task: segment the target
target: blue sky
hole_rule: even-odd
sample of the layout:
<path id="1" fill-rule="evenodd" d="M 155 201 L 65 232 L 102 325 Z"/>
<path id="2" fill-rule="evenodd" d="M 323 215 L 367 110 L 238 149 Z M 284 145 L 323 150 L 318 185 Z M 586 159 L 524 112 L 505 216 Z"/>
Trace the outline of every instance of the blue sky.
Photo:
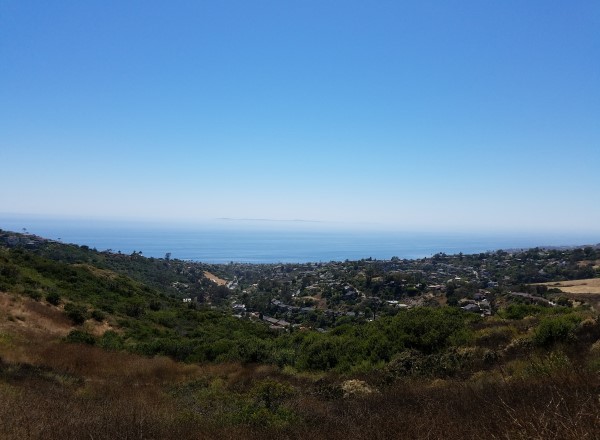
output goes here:
<path id="1" fill-rule="evenodd" d="M 0 13 L 0 213 L 197 222 L 221 217 L 323 220 L 332 224 L 366 224 L 403 230 L 571 230 L 600 232 L 600 4 L 596 1 L 325 1 L 43 1 L 3 0 Z"/>

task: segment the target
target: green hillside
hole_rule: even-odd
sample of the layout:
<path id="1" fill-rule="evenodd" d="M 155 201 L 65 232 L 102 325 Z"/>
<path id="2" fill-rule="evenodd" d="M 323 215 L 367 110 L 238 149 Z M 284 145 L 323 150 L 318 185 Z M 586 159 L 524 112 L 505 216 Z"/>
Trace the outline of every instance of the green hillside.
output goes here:
<path id="1" fill-rule="evenodd" d="M 120 255 L 3 231 L 0 235 L 0 435 L 4 438 L 170 438 L 174 435 L 184 438 L 318 438 L 326 428 L 330 438 L 387 438 L 395 432 L 413 438 L 425 438 L 417 424 L 429 425 L 429 438 L 470 437 L 481 432 L 493 438 L 500 432 L 509 433 L 503 438 L 579 438 L 600 428 L 597 421 L 600 363 L 600 325 L 594 307 L 565 300 L 561 306 L 551 302 L 562 293 L 539 291 L 544 301 L 529 293 L 512 294 L 498 289 L 493 298 L 493 314 L 473 313 L 462 308 L 432 302 L 431 306 L 380 309 L 375 320 L 364 315 L 333 317 L 327 329 L 310 327 L 312 317 L 326 316 L 325 310 L 313 309 L 304 319 L 307 324 L 269 325 L 258 312 L 234 315 L 229 304 L 239 300 L 245 287 L 219 286 L 204 277 L 207 269 L 230 279 L 234 266 L 219 267 L 168 259 L 146 258 L 139 254 Z M 273 295 L 275 283 L 254 283 L 261 291 L 244 295 Z M 246 268 L 248 279 L 273 270 L 273 267 Z M 31 407 L 35 417 L 24 419 L 17 408 Z M 283 302 L 268 302 L 265 311 L 281 309 Z M 291 267 L 283 274 L 307 273 Z M 466 283 L 451 292 L 470 291 Z M 414 293 L 407 288 L 406 298 L 414 298 Z M 468 256 L 456 259 L 470 264 Z M 583 267 L 576 259 L 573 267 Z"/>

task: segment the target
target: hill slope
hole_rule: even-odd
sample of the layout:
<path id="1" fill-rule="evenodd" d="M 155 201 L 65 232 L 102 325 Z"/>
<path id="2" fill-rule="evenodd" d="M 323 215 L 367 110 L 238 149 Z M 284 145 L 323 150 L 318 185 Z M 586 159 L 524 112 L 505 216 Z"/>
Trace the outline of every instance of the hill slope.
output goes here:
<path id="1" fill-rule="evenodd" d="M 183 293 L 173 286 L 174 282 L 203 287 L 205 267 L 188 265 L 184 262 L 147 259 L 139 255 L 121 256 L 43 240 L 31 246 L 29 237 L 19 236 L 25 242 L 0 248 L 0 437 L 9 439 L 32 438 L 250 438 L 330 439 L 353 438 L 480 438 L 583 438 L 600 431 L 600 378 L 600 324 L 594 312 L 586 308 L 556 307 L 510 302 L 494 316 L 485 318 L 451 307 L 419 307 L 369 321 L 343 321 L 326 333 L 298 330 L 278 333 L 259 323 L 230 316 L 230 312 L 182 301 Z"/>

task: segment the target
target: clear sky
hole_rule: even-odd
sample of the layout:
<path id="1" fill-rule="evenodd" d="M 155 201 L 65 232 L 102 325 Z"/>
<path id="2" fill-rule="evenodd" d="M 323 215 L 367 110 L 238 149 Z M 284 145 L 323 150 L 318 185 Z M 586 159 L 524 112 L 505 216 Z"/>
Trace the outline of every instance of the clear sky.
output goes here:
<path id="1" fill-rule="evenodd" d="M 223 217 L 320 220 L 330 222 L 375 224 L 399 229 L 532 230 L 567 230 L 600 231 L 600 1 L 505 0 L 415 1 L 249 1 L 48 1 L 2 0 L 0 4 L 0 212 L 104 218 L 196 221 Z"/>

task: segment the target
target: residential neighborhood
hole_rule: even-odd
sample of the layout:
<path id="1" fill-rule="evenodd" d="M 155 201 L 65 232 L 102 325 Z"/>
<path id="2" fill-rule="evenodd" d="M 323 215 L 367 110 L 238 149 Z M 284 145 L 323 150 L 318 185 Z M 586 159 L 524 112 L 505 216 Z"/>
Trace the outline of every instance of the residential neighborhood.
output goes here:
<path id="1" fill-rule="evenodd" d="M 389 260 L 364 259 L 355 261 L 259 265 L 236 263 L 225 265 L 212 265 L 209 270 L 227 280 L 228 300 L 233 314 L 240 318 L 261 319 L 276 330 L 309 329 L 327 329 L 349 320 L 372 320 L 418 306 L 450 306 L 483 316 L 492 316 L 497 309 L 513 302 L 537 304 L 552 307 L 559 301 L 564 305 L 571 305 L 570 299 L 558 289 L 553 289 L 539 283 L 572 279 L 593 278 L 599 271 L 600 247 L 596 245 L 574 248 L 540 248 L 521 250 L 501 250 L 473 255 L 448 255 L 441 253 L 428 258 L 409 260 L 395 257 Z M 214 302 L 208 293 L 207 302 Z"/>

